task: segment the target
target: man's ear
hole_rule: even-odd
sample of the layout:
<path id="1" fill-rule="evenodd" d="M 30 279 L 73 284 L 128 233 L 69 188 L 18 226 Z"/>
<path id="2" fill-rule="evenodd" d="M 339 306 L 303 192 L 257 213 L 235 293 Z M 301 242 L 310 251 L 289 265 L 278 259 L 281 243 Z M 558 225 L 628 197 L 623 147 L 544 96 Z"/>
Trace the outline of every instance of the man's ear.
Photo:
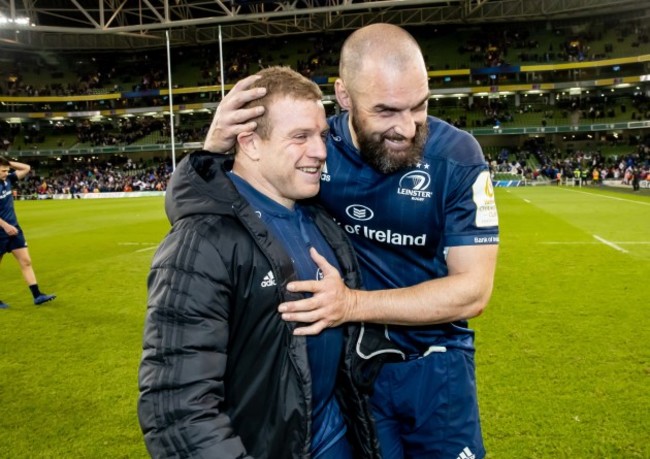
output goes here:
<path id="1" fill-rule="evenodd" d="M 335 88 L 334 86 L 336 98 L 341 108 L 345 110 L 350 110 L 352 106 L 350 95 L 342 79 L 338 78 L 335 82 Z"/>
<path id="2" fill-rule="evenodd" d="M 260 143 L 260 139 L 258 135 L 254 132 L 249 131 L 247 132 L 240 132 L 237 136 L 238 151 L 247 156 L 250 160 L 255 161 L 259 161 L 260 157 L 260 153 L 259 149 Z"/>

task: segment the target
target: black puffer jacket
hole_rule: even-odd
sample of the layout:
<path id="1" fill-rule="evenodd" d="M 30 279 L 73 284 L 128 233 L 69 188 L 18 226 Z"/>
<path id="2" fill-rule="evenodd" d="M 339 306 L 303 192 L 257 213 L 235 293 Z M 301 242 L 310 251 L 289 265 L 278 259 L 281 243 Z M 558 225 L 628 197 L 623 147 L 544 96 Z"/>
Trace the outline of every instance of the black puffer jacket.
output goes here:
<path id="1" fill-rule="evenodd" d="M 236 458 L 277 459 L 310 457 L 311 381 L 305 338 L 291 335 L 296 324 L 284 322 L 277 312 L 278 304 L 298 297 L 287 292 L 284 285 L 295 278 L 291 262 L 279 241 L 274 238 L 224 174 L 231 166 L 232 158 L 196 152 L 180 162 L 167 191 L 166 210 L 173 227 L 156 252 L 148 280 L 148 306 L 144 334 L 143 355 L 139 373 L 140 394 L 138 413 L 148 450 L 154 458 L 170 457 L 224 459 Z M 351 384 L 349 368 L 354 345 L 350 336 L 358 332 L 355 326 L 348 326 L 345 363 L 337 381 L 337 396 L 346 415 L 350 440 L 355 450 L 355 458 L 379 458 L 377 443 L 365 398 Z M 351 248 L 342 230 L 320 209 L 312 207 L 315 222 L 336 253 L 346 285 L 353 287 L 359 286 L 358 267 Z"/>

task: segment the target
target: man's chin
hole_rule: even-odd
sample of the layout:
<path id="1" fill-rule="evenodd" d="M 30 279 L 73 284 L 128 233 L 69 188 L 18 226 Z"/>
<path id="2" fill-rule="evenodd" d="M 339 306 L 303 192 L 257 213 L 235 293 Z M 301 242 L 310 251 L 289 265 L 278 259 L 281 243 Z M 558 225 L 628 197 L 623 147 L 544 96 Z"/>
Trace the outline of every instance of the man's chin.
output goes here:
<path id="1" fill-rule="evenodd" d="M 401 168 L 413 166 L 417 164 L 421 159 L 421 153 L 415 153 L 412 148 L 407 149 L 402 149 L 398 150 L 388 149 L 386 150 L 387 156 L 390 160 L 390 163 L 394 164 L 397 168 Z"/>

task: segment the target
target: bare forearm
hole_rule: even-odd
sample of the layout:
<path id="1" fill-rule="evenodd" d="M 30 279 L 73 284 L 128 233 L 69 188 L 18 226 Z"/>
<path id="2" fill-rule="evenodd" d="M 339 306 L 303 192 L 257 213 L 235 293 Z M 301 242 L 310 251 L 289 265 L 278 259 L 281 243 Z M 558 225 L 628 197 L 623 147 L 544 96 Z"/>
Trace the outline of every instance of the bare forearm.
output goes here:
<path id="1" fill-rule="evenodd" d="M 319 255 L 312 258 L 325 274 L 321 281 L 295 281 L 287 285 L 288 291 L 313 293 L 311 297 L 282 304 L 278 308 L 283 320 L 308 324 L 295 330 L 295 335 L 314 335 L 326 328 L 349 322 L 368 322 L 401 325 L 424 325 L 446 323 L 478 316 L 485 308 L 492 292 L 498 249 L 496 245 L 451 247 L 448 252 L 447 261 L 448 275 L 409 287 L 372 291 L 351 290 L 347 288 L 335 269 Z"/>
<path id="2" fill-rule="evenodd" d="M 30 168 L 31 167 L 27 164 L 14 161 L 9 161 L 9 163 L 10 167 L 17 171 L 25 171 L 29 172 Z"/>
<path id="3" fill-rule="evenodd" d="M 473 283 L 464 275 L 455 275 L 422 283 L 411 287 L 397 289 L 374 291 L 354 291 L 354 299 L 351 311 L 351 321 L 357 321 L 403 325 L 421 325 L 445 323 L 472 318 L 478 316 L 486 306 L 492 291 L 492 282 L 484 282 L 479 285 Z"/>
<path id="4" fill-rule="evenodd" d="M 18 179 L 22 179 L 30 172 L 31 168 L 28 164 L 26 164 L 14 161 L 9 161 L 9 163 L 10 167 L 14 169 L 16 173 L 16 175 Z"/>

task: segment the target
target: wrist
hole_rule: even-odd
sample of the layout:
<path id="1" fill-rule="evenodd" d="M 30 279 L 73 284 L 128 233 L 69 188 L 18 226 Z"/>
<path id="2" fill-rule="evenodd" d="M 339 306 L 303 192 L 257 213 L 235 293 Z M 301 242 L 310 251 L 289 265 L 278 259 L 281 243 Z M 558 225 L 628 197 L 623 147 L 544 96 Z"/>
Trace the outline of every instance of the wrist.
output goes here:
<path id="1" fill-rule="evenodd" d="M 360 290 L 348 289 L 347 309 L 347 313 L 346 322 L 359 322 L 364 321 L 364 318 L 362 317 L 360 305 L 361 300 L 360 295 L 362 292 Z"/>

